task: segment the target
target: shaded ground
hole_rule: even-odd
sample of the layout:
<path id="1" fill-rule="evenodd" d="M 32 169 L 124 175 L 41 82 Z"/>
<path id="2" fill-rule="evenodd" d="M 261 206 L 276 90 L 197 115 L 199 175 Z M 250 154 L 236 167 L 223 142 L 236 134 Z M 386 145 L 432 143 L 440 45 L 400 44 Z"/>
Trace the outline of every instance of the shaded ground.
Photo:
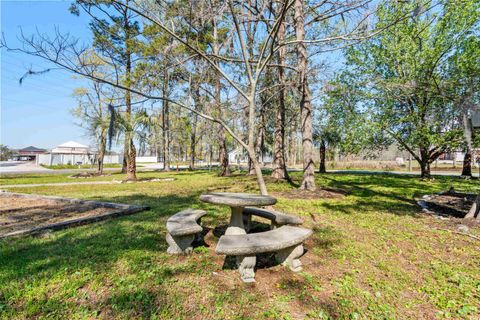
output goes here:
<path id="1" fill-rule="evenodd" d="M 446 216 L 451 216 L 459 218 L 464 218 L 469 211 L 472 207 L 476 196 L 475 194 L 464 195 L 452 194 L 441 194 L 435 195 L 428 196 L 428 199 L 424 199 L 428 209 L 432 210 L 438 214 Z"/>
<path id="2" fill-rule="evenodd" d="M 76 219 L 90 217 L 114 211 L 119 209 L 108 208 L 95 206 L 88 204 L 73 204 L 58 200 L 35 198 L 23 198 L 2 195 L 0 198 L 0 237 L 1 237 L 13 232 L 27 230 L 34 228 L 43 227 L 57 223 L 64 222 Z"/>
<path id="3" fill-rule="evenodd" d="M 429 182 L 406 176 L 338 174 L 317 175 L 317 183 L 324 188 L 347 191 L 344 197 L 289 198 L 285 195 L 295 193 L 293 185 L 283 182 L 268 182 L 269 191 L 279 197 L 274 209 L 301 216 L 315 233 L 306 243 L 307 252 L 302 258 L 304 270 L 296 275 L 281 266 L 268 264 L 268 257 L 259 261 L 256 285 L 242 284 L 236 271 L 224 267 L 224 257 L 213 253 L 219 236 L 214 230 L 228 222 L 229 208 L 201 203 L 197 197 L 204 191 L 258 192 L 254 177 L 237 176 L 230 178 L 217 178 L 214 172 L 181 172 L 177 173 L 139 173 L 142 178 L 159 178 L 174 177 L 176 181 L 129 184 L 93 185 L 72 185 L 55 187 L 17 188 L 18 191 L 151 206 L 152 210 L 109 221 L 56 232 L 45 238 L 28 237 L 0 242 L 0 318 L 85 318 L 236 319 L 479 319 L 480 293 L 480 246 L 479 241 L 454 232 L 461 220 L 452 219 L 444 221 L 422 213 L 414 198 L 446 190 L 453 186 L 460 192 L 479 192 L 479 182 L 443 177 Z M 209 213 L 201 220 L 206 229 L 205 244 L 197 247 L 189 257 L 166 255 L 165 224 L 167 217 L 187 207 L 205 209 Z M 20 183 L 61 182 L 62 176 L 47 177 L 39 175 L 7 180 L 9 184 Z M 479 224 L 472 224 L 468 233 L 480 236 Z M 99 180 L 118 179 L 117 174 Z"/>
<path id="4" fill-rule="evenodd" d="M 341 198 L 345 197 L 349 193 L 343 189 L 323 188 L 319 187 L 314 191 L 295 189 L 290 190 L 281 192 L 275 192 L 271 194 L 276 197 L 280 197 L 288 199 L 305 199 L 303 200 L 309 199 L 313 200 L 318 199 Z"/>

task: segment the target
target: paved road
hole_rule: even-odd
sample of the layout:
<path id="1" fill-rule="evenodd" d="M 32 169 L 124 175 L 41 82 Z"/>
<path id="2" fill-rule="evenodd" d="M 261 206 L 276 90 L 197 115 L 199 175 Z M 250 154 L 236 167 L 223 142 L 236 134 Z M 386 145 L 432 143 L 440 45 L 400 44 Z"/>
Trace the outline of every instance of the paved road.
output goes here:
<path id="1" fill-rule="evenodd" d="M 34 162 L 16 161 L 0 161 L 0 174 L 16 174 L 39 173 L 57 174 L 74 173 L 90 171 L 94 171 L 97 169 L 59 169 L 55 170 L 37 166 Z M 420 172 L 392 171 L 368 170 L 328 170 L 329 173 L 347 173 L 370 174 L 382 174 L 405 175 L 420 175 Z M 138 171 L 150 171 L 163 169 L 163 163 L 149 163 L 147 164 L 141 164 L 141 167 L 138 167 Z M 449 171 L 432 171 L 432 176 L 459 176 L 461 172 Z M 104 171 L 118 171 L 120 168 L 105 168 Z M 478 168 L 474 168 L 473 176 L 479 177 Z M 179 168 L 183 170 L 189 167 L 185 165 L 180 165 Z M 290 168 L 289 171 L 301 171 L 301 169 Z M 208 169 L 203 163 L 203 167 L 199 167 L 198 169 Z M 172 170 L 176 170 L 176 167 L 172 165 Z M 246 171 L 247 167 L 240 166 Z M 232 165 L 233 168 L 237 167 L 236 165 Z"/>
<path id="2" fill-rule="evenodd" d="M 404 175 L 411 175 L 418 176 L 422 173 L 418 172 L 396 171 L 387 171 L 367 170 L 328 170 L 329 173 L 346 173 L 369 174 L 381 174 Z M 460 170 L 459 172 L 451 171 L 432 171 L 431 174 L 433 176 L 460 176 Z M 478 169 L 473 169 L 472 175 L 475 177 L 479 177 Z"/>
<path id="3" fill-rule="evenodd" d="M 9 175 L 21 174 L 38 173 L 59 174 L 63 174 L 70 173 L 72 174 L 81 172 L 96 171 L 96 168 L 90 169 L 50 169 L 42 167 L 37 165 L 32 161 L 28 162 L 24 161 L 0 161 L 0 175 L 4 174 Z M 137 168 L 138 171 L 148 171 L 159 170 L 163 169 L 163 163 L 145 163 L 141 164 Z M 119 171 L 121 168 L 105 168 L 104 171 Z M 180 165 L 178 169 L 186 169 L 189 167 L 185 165 Z M 176 170 L 176 166 L 172 166 L 172 170 Z"/>
<path id="4" fill-rule="evenodd" d="M 40 166 L 37 166 L 34 162 L 30 161 L 26 162 L 27 161 L 0 161 L 0 173 L 38 173 L 40 172 L 47 173 L 55 170 L 48 169 Z"/>

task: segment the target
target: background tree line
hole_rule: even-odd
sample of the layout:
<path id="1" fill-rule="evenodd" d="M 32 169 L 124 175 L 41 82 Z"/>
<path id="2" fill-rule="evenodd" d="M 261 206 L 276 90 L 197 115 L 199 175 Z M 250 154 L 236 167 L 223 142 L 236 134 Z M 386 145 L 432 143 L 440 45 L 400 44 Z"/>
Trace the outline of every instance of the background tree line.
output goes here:
<path id="1" fill-rule="evenodd" d="M 79 103 L 75 113 L 97 142 L 101 158 L 112 141 L 120 142 L 124 151 L 124 169 L 128 179 L 136 179 L 136 153 L 151 153 L 164 163 L 165 171 L 178 161 L 188 161 L 190 169 L 195 169 L 196 161 L 220 162 L 219 175 L 230 174 L 229 152 L 240 148 L 248 156 L 248 173 L 256 176 L 260 192 L 267 195 L 262 169 L 265 153 L 272 156 L 272 178 L 289 180 L 287 168 L 301 161 L 303 165 L 302 189 L 315 190 L 313 145 L 320 147 L 320 171 L 325 171 L 325 156 L 328 149 L 349 153 L 380 149 L 395 143 L 419 162 L 423 177 L 430 177 L 430 164 L 443 153 L 461 148 L 467 152 L 464 175 L 471 175 L 472 152 L 479 140 L 467 119 L 479 104 L 479 1 L 425 0 L 395 1 L 348 0 L 344 1 L 279 1 L 223 1 L 77 0 L 71 8 L 72 14 L 89 14 L 93 43 L 81 47 L 76 39 L 57 30 L 54 37 L 43 34 L 22 35 L 23 48 L 11 48 L 3 41 L 1 46 L 40 57 L 91 81 L 90 88 L 80 88 L 76 93 Z"/>

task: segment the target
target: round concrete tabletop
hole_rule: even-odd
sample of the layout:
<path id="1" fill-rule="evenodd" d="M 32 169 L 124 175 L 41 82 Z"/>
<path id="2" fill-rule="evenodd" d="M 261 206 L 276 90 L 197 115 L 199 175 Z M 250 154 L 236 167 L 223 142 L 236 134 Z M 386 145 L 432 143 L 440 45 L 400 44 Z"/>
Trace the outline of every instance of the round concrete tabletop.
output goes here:
<path id="1" fill-rule="evenodd" d="M 254 194 L 242 193 L 236 193 L 221 192 L 217 193 L 213 193 L 203 194 L 200 196 L 200 200 L 206 202 L 214 204 L 218 204 L 227 205 L 231 207 L 261 206 L 266 206 L 275 204 L 277 201 L 275 197 Z"/>

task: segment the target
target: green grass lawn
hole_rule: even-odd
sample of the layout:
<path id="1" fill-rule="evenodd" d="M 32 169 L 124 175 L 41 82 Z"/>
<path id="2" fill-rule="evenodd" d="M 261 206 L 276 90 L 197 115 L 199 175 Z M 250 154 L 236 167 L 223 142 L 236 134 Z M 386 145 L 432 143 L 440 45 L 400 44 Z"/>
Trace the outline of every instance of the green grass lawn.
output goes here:
<path id="1" fill-rule="evenodd" d="M 441 229 L 456 231 L 457 220 L 445 221 L 421 214 L 413 197 L 448 189 L 451 185 L 460 191 L 480 191 L 480 182 L 443 177 L 430 181 L 422 181 L 417 178 L 386 175 L 338 174 L 317 175 L 317 182 L 319 186 L 345 189 L 349 194 L 343 198 L 292 199 L 287 192 L 295 187 L 287 183 L 268 182 L 269 191 L 279 199 L 275 209 L 301 216 L 314 233 L 305 246 L 308 251 L 302 258 L 304 270 L 296 275 L 281 265 L 257 269 L 256 285 L 243 284 L 235 270 L 222 269 L 224 257 L 215 255 L 214 250 L 218 238 L 213 234 L 214 228 L 228 223 L 228 208 L 199 202 L 198 195 L 207 191 L 258 192 L 254 177 L 240 175 L 221 179 L 212 172 L 139 173 L 139 177 L 173 177 L 176 181 L 126 184 L 56 186 L 16 188 L 12 191 L 148 205 L 152 210 L 103 222 L 60 231 L 38 237 L 27 237 L 0 241 L 0 317 L 4 319 L 44 318 L 65 319 L 113 318 L 194 319 L 353 319 L 480 319 L 480 241 Z M 205 239 L 209 247 L 198 247 L 190 257 L 166 255 L 165 222 L 169 216 L 187 207 L 200 208 L 209 212 L 201 221 L 210 230 Z M 66 175 L 31 175 L 23 177 L 1 177 L 0 184 L 30 183 L 70 181 Z M 480 236 L 480 228 L 473 226 L 469 233 Z M 100 179 L 122 179 L 119 174 Z"/>

